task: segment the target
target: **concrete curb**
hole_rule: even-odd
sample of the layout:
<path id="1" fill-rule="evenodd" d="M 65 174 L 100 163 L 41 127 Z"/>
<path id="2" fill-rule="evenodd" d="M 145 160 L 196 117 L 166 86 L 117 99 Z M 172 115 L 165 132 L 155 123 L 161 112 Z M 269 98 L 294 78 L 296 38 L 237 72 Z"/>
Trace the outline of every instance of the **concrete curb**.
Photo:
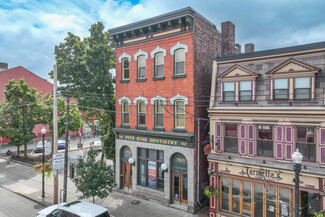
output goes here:
<path id="1" fill-rule="evenodd" d="M 4 186 L 0 185 L 0 187 L 14 193 L 19 195 L 34 202 L 39 204 L 45 207 L 49 207 L 47 206 L 53 205 L 45 202 L 41 201 L 40 201 L 34 198 L 24 194 L 18 191 L 13 190 Z"/>

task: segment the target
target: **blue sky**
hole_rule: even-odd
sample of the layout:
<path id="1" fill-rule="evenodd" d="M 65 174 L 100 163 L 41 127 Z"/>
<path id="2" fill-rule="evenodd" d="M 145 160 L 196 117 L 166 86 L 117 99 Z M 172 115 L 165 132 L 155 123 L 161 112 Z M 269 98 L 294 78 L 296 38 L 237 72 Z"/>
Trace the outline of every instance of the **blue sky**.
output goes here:
<path id="1" fill-rule="evenodd" d="M 255 50 L 262 50 L 309 43 L 325 41 L 325 0 L 319 0 L 207 0 L 203 1 L 195 0 L 135 0 L 131 1 L 121 0 L 0 0 L 0 62 L 7 62 L 10 68 L 18 66 L 22 66 L 44 78 L 49 80 L 48 72 L 53 69 L 54 59 L 54 46 L 62 42 L 69 31 L 83 37 L 88 36 L 88 30 L 93 23 L 102 21 L 107 29 L 130 23 L 182 8 L 190 6 L 217 26 L 220 31 L 220 23 L 231 20 L 236 26 L 236 42 L 242 45 L 242 52 L 245 43 L 255 43 Z"/>

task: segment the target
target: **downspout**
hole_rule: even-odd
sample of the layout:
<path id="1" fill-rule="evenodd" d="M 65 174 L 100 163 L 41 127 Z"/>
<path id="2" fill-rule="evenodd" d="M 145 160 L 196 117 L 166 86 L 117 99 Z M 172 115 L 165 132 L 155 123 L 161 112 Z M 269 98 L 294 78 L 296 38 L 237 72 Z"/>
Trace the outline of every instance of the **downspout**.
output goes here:
<path id="1" fill-rule="evenodd" d="M 199 192 L 200 194 L 199 190 L 200 192 L 199 183 L 200 177 L 199 173 L 199 169 L 200 155 L 200 118 L 197 119 L 198 123 L 198 141 L 197 139 L 198 143 L 198 148 L 197 148 L 198 150 L 197 155 L 198 153 L 197 162 L 197 201 L 199 205 L 200 207 L 201 205 L 201 204 L 199 200 Z"/>

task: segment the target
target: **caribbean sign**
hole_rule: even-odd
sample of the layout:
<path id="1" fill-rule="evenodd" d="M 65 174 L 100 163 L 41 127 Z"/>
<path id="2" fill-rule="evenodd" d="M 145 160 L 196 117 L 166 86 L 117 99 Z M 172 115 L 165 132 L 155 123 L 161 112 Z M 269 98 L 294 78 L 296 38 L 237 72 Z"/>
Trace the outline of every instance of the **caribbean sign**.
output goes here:
<path id="1" fill-rule="evenodd" d="M 191 142 L 179 140 L 167 139 L 150 137 L 146 137 L 133 135 L 127 135 L 119 134 L 118 137 L 118 139 L 134 141 L 138 142 L 142 142 L 160 144 L 164 145 L 177 146 L 184 147 L 193 148 L 193 144 Z"/>

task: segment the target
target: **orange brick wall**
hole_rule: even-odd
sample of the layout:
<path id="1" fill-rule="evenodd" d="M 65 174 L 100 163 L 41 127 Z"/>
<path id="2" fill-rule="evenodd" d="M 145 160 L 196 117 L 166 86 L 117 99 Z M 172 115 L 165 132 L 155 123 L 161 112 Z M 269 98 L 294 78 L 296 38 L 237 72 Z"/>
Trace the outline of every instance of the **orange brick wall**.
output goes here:
<path id="1" fill-rule="evenodd" d="M 125 96 L 131 99 L 131 103 L 129 112 L 130 128 L 135 128 L 137 124 L 137 119 L 136 115 L 137 109 L 133 101 L 136 97 L 141 96 L 148 98 L 148 104 L 146 108 L 146 124 L 147 130 L 153 130 L 154 126 L 154 107 L 151 103 L 151 99 L 157 95 L 165 97 L 167 101 L 164 113 L 165 118 L 164 123 L 165 131 L 172 131 L 174 124 L 173 113 L 174 115 L 173 107 L 170 103 L 170 98 L 179 94 L 188 97 L 189 101 L 185 108 L 186 112 L 185 114 L 186 118 L 194 118 L 194 72 L 193 37 L 193 33 L 186 33 L 175 36 L 143 43 L 122 47 L 116 49 L 116 95 L 116 125 L 118 128 L 121 124 L 121 107 L 118 103 L 118 99 Z M 172 78 L 173 74 L 174 57 L 170 53 L 170 48 L 177 44 L 177 42 L 188 45 L 188 51 L 185 55 L 185 71 L 186 77 L 174 79 Z M 154 74 L 154 58 L 151 58 L 151 53 L 157 46 L 166 49 L 166 55 L 164 59 L 164 80 L 153 80 Z M 134 61 L 134 54 L 137 53 L 140 49 L 148 53 L 148 58 L 146 61 L 146 75 L 147 81 L 143 82 L 136 82 L 137 74 L 137 61 Z M 130 83 L 120 83 L 121 77 L 121 65 L 118 61 L 118 57 L 121 56 L 124 52 L 131 56 L 130 69 Z M 186 119 L 185 126 L 187 132 L 194 133 L 194 119 Z"/>

